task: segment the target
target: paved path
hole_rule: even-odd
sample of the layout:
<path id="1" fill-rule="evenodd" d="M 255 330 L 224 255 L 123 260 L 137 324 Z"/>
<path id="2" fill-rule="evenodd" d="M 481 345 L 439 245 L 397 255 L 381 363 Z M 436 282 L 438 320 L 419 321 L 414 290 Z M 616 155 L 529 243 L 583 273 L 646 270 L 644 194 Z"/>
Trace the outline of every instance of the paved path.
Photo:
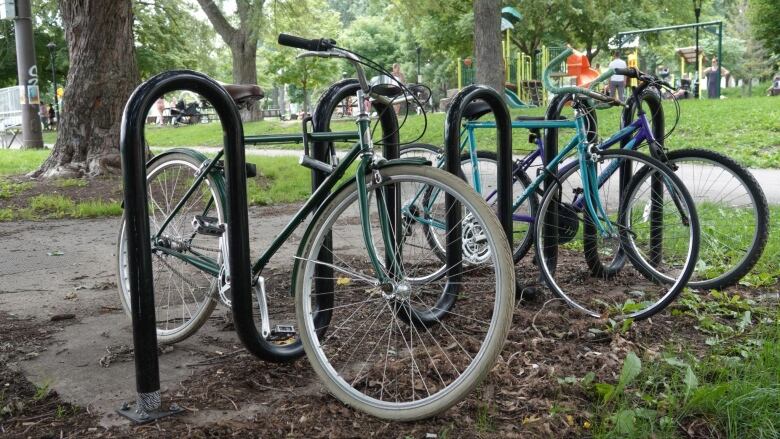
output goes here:
<path id="1" fill-rule="evenodd" d="M 119 218 L 100 219 L 0 222 L 0 310 L 22 318 L 33 318 L 36 323 L 48 325 L 52 315 L 73 314 L 74 318 L 66 321 L 63 330 L 53 335 L 47 348 L 20 362 L 19 367 L 31 381 L 39 385 L 49 384 L 64 400 L 85 407 L 102 417 L 101 425 L 127 424 L 113 412 L 123 403 L 135 399 L 134 369 L 131 354 L 126 351 L 133 344 L 130 320 L 121 309 L 116 283 L 115 255 Z M 203 366 L 185 366 L 200 362 L 217 351 L 225 353 L 241 348 L 241 344 L 233 331 L 224 329 L 229 320 L 226 309 L 218 307 L 207 324 L 193 337 L 164 351 L 160 358 L 161 388 L 164 396 L 176 392 L 183 380 L 202 370 Z M 251 247 L 254 255 L 267 246 L 295 210 L 294 206 L 250 207 Z M 289 279 L 273 275 L 274 271 L 289 266 L 304 229 L 294 232 L 290 242 L 284 245 L 269 265 L 267 287 L 288 290 Z M 188 422 L 199 422 L 201 415 L 188 417 Z M 113 360 L 105 368 L 106 359 Z"/>

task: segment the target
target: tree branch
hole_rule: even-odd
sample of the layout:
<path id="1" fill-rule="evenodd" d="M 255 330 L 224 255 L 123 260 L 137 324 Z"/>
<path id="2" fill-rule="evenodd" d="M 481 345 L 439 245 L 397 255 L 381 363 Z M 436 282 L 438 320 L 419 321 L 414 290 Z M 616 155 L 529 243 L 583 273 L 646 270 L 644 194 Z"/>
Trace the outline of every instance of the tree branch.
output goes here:
<path id="1" fill-rule="evenodd" d="M 219 8 L 214 2 L 213 0 L 197 0 L 197 1 L 206 15 L 216 31 L 227 44 L 229 45 L 237 30 L 231 26 Z"/>

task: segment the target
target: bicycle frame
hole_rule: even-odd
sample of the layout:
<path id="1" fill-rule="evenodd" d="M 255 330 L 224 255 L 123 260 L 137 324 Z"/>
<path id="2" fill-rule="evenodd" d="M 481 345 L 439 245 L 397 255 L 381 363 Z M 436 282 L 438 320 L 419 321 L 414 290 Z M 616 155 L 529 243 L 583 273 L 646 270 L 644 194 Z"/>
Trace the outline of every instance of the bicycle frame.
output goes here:
<path id="1" fill-rule="evenodd" d="M 318 209 L 321 204 L 355 161 L 360 160 L 355 177 L 357 181 L 361 221 L 364 241 L 371 261 L 381 282 L 388 281 L 385 271 L 376 252 L 369 226 L 368 213 L 368 196 L 364 175 L 372 169 L 374 162 L 373 144 L 370 135 L 370 121 L 363 105 L 363 99 L 358 100 L 361 112 L 357 121 L 358 129 L 354 132 L 303 133 L 303 135 L 276 135 L 252 136 L 245 139 L 246 143 L 261 144 L 276 143 L 285 141 L 300 142 L 308 135 L 308 140 L 322 142 L 357 141 L 353 147 L 309 198 L 255 262 L 252 267 L 253 278 L 259 275 L 261 271 L 307 216 Z M 185 195 L 164 221 L 160 229 L 152 238 L 152 251 L 159 251 L 183 260 L 214 276 L 220 275 L 220 266 L 214 261 L 195 254 L 189 255 L 158 245 L 158 239 L 172 219 L 196 190 L 208 174 L 218 172 L 216 165 L 222 155 L 222 150 L 204 166 Z M 386 208 L 379 207 L 378 211 L 383 240 L 392 240 L 391 227 Z M 396 261 L 395 249 L 393 245 L 385 245 L 386 261 Z M 389 271 L 394 272 L 392 265 Z"/>
<path id="2" fill-rule="evenodd" d="M 618 143 L 628 140 L 623 148 L 636 151 L 643 142 L 655 144 L 655 137 L 644 112 L 639 110 L 638 116 L 632 123 L 615 133 L 606 140 L 595 146 L 600 150 L 605 150 Z M 587 134 L 584 129 L 578 129 L 577 135 L 559 153 L 552 162 L 546 165 L 542 174 L 532 181 L 531 185 L 513 202 L 512 208 L 513 212 L 529 197 L 531 193 L 539 188 L 544 178 L 543 174 L 555 169 L 572 150 L 579 144 L 584 144 Z M 478 193 L 482 193 L 477 162 L 475 130 L 483 128 L 495 128 L 495 122 L 478 122 L 470 121 L 465 124 L 463 132 L 467 134 L 467 138 L 462 142 L 461 150 L 468 144 L 472 165 L 475 188 Z M 528 129 L 563 128 L 577 128 L 577 121 L 513 121 L 511 127 Z M 516 161 L 513 174 L 517 174 L 519 170 L 527 171 L 537 159 L 544 156 L 544 146 L 540 137 L 535 142 L 536 148 L 523 158 Z M 615 161 L 598 175 L 596 179 L 596 187 L 601 187 L 620 167 L 619 161 Z M 558 174 L 564 174 L 575 166 L 582 165 L 578 160 L 571 160 L 563 165 Z M 513 214 L 513 220 L 533 223 L 535 218 L 528 215 Z M 585 197 L 577 199 L 574 207 L 587 209 Z M 488 202 L 497 194 L 494 189 L 486 198 Z"/>

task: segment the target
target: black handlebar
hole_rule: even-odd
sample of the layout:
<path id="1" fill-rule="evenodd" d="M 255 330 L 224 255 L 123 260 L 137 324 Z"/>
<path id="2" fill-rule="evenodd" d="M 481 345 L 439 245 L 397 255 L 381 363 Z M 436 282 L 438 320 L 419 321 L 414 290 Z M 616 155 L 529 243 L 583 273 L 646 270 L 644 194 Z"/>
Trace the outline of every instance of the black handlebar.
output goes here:
<path id="1" fill-rule="evenodd" d="M 285 46 L 318 52 L 322 51 L 326 51 L 335 47 L 337 43 L 332 39 L 323 38 L 319 39 L 307 39 L 292 35 L 281 33 L 278 37 L 278 44 Z"/>
<path id="2" fill-rule="evenodd" d="M 621 75 L 626 76 L 630 78 L 637 78 L 639 77 L 639 73 L 637 69 L 633 68 L 614 68 L 614 73 L 618 75 Z"/>
<path id="3" fill-rule="evenodd" d="M 632 67 L 628 68 L 615 68 L 614 73 L 618 75 L 623 75 L 630 78 L 634 78 L 647 83 L 655 83 L 663 85 L 669 88 L 674 88 L 671 84 L 656 77 L 642 72 L 635 68 Z"/>

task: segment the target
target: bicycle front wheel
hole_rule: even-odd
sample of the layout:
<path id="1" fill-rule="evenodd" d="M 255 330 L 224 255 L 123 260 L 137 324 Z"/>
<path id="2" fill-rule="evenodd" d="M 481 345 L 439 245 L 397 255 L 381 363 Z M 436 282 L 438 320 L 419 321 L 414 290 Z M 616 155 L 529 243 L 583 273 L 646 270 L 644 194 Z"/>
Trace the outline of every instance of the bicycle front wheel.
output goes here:
<path id="1" fill-rule="evenodd" d="M 618 178 L 608 178 L 600 184 L 597 195 L 603 210 L 597 210 L 598 220 L 606 230 L 597 230 L 596 221 L 587 212 L 580 166 L 574 167 L 558 178 L 545 193 L 541 202 L 535 233 L 537 256 L 542 274 L 551 290 L 572 307 L 591 316 L 640 319 L 649 317 L 663 309 L 681 292 L 694 270 L 699 247 L 699 224 L 692 198 L 678 177 L 657 159 L 633 151 L 609 150 L 596 153 L 595 172 L 605 178 L 618 169 L 625 175 L 634 175 L 623 189 Z M 589 252 L 597 252 L 600 259 L 613 261 L 625 257 L 630 262 L 608 275 L 594 273 L 582 257 L 593 259 Z"/>
<path id="2" fill-rule="evenodd" d="M 443 199 L 452 197 L 455 203 L 449 206 L 450 212 L 460 213 L 460 221 L 448 223 L 451 232 L 454 224 L 465 230 L 458 237 L 473 233 L 487 250 L 489 257 L 479 264 L 467 264 L 464 259 L 450 268 L 447 275 L 421 282 L 409 281 L 442 265 L 428 244 L 419 224 L 405 224 L 400 236 L 392 230 L 390 242 L 395 248 L 398 260 L 388 282 L 383 283 L 366 256 L 366 247 L 363 241 L 356 182 L 352 182 L 335 193 L 318 212 L 305 236 L 295 271 L 296 309 L 305 351 L 314 369 L 333 395 L 350 406 L 381 418 L 397 420 L 411 420 L 429 417 L 446 409 L 464 398 L 489 372 L 502 347 L 511 323 L 514 295 L 514 271 L 509 245 L 495 216 L 485 202 L 460 179 L 437 168 L 418 166 L 392 166 L 380 170 L 381 179 L 367 175 L 366 184 L 373 195 L 369 215 L 369 226 L 379 257 L 384 256 L 387 242 L 383 240 L 377 208 L 391 202 L 389 194 L 419 193 L 429 187 L 444 194 L 431 213 L 433 220 L 445 222 L 448 211 Z M 328 291 L 316 291 L 322 280 L 316 277 L 317 258 L 321 253 L 332 254 L 334 278 Z M 316 317 L 319 312 L 331 312 L 327 327 L 318 327 Z M 461 248 L 456 241 L 449 248 Z M 440 305 L 444 299 L 452 299 L 444 306 Z"/>

